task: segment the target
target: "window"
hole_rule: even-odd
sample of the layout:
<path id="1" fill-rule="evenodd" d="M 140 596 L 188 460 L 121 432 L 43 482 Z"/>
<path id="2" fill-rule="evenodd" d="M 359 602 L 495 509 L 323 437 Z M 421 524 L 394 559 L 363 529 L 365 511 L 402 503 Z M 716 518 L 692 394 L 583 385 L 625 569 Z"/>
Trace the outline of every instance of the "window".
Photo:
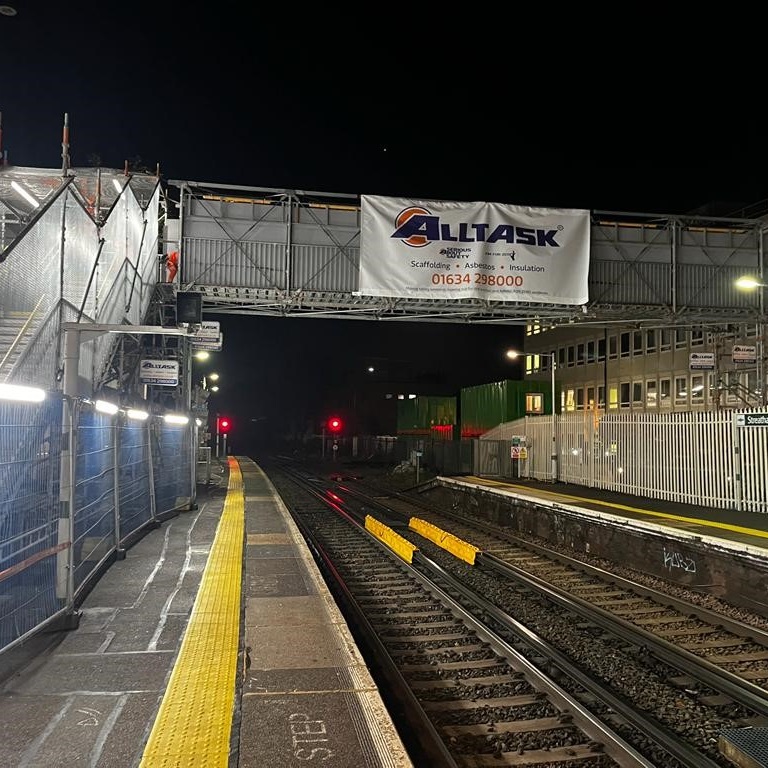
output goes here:
<path id="1" fill-rule="evenodd" d="M 562 347 L 558 349 L 558 364 L 561 368 L 565 366 L 566 358 L 566 348 Z"/>
<path id="2" fill-rule="evenodd" d="M 622 358 L 630 356 L 630 332 L 622 332 L 620 336 L 620 354 Z"/>
<path id="3" fill-rule="evenodd" d="M 576 407 L 579 411 L 584 409 L 584 387 L 579 387 L 576 391 Z"/>
<path id="4" fill-rule="evenodd" d="M 635 331 L 633 334 L 633 356 L 643 355 L 643 335 L 642 331 Z"/>
<path id="5" fill-rule="evenodd" d="M 654 380 L 650 380 L 646 382 L 646 407 L 652 408 L 656 407 L 658 394 L 657 389 L 657 382 Z"/>
<path id="6" fill-rule="evenodd" d="M 666 351 L 671 349 L 671 329 L 661 329 L 660 348 L 661 351 Z"/>
<path id="7" fill-rule="evenodd" d="M 615 386 L 609 386 L 609 409 L 618 409 L 618 388 Z"/>
<path id="8" fill-rule="evenodd" d="M 703 345 L 704 341 L 704 332 L 700 329 L 691 329 L 691 346 L 699 346 Z"/>
<path id="9" fill-rule="evenodd" d="M 609 359 L 616 359 L 618 356 L 617 336 L 611 336 L 608 341 L 609 343 Z"/>
<path id="10" fill-rule="evenodd" d="M 567 348 L 568 358 L 568 366 L 571 367 L 575 364 L 575 347 L 571 345 Z"/>
<path id="11" fill-rule="evenodd" d="M 597 346 L 597 361 L 600 362 L 604 361 L 606 356 L 606 338 L 598 339 Z"/>
<path id="12" fill-rule="evenodd" d="M 688 399 L 687 381 L 686 377 L 675 377 L 675 404 L 685 404 Z"/>
<path id="13" fill-rule="evenodd" d="M 692 375 L 691 380 L 691 393 L 690 398 L 692 404 L 702 404 L 704 401 L 704 379 L 703 375 Z"/>
<path id="14" fill-rule="evenodd" d="M 686 329 L 678 328 L 675 331 L 675 348 L 682 348 L 687 345 L 688 337 L 688 333 Z"/>
<path id="15" fill-rule="evenodd" d="M 716 375 L 713 371 L 707 375 L 708 377 L 709 401 L 712 403 L 719 403 L 719 393 L 720 389 L 718 385 L 718 380 Z"/>
<path id="16" fill-rule="evenodd" d="M 595 341 L 588 341 L 586 347 L 586 363 L 591 364 L 595 362 Z"/>
<path id="17" fill-rule="evenodd" d="M 586 391 L 587 393 L 586 406 L 591 409 L 596 406 L 595 397 L 595 387 L 588 387 Z"/>
<path id="18" fill-rule="evenodd" d="M 629 382 L 622 382 L 620 385 L 620 404 L 622 408 L 628 408 L 630 405 L 630 386 Z"/>
<path id="19" fill-rule="evenodd" d="M 643 386 L 642 382 L 634 382 L 632 385 L 632 401 L 633 405 L 642 405 L 643 401 Z"/>
<path id="20" fill-rule="evenodd" d="M 526 413 L 531 414 L 544 414 L 544 398 L 542 393 L 527 393 L 525 397 L 526 409 Z"/>
<path id="21" fill-rule="evenodd" d="M 580 342 L 577 346 L 576 359 L 576 365 L 583 365 L 585 360 L 585 344 Z"/>
<path id="22" fill-rule="evenodd" d="M 655 329 L 650 329 L 646 331 L 646 349 L 649 353 L 656 350 L 656 333 Z"/>
<path id="23" fill-rule="evenodd" d="M 670 407 L 672 403 L 671 400 L 671 379 L 660 379 L 660 398 L 659 402 L 661 406 Z"/>
<path id="24" fill-rule="evenodd" d="M 598 394 L 597 404 L 599 408 L 605 408 L 605 386 L 598 386 L 597 392 Z"/>
<path id="25" fill-rule="evenodd" d="M 575 411 L 575 391 L 572 389 L 567 389 L 565 399 L 565 411 Z"/>

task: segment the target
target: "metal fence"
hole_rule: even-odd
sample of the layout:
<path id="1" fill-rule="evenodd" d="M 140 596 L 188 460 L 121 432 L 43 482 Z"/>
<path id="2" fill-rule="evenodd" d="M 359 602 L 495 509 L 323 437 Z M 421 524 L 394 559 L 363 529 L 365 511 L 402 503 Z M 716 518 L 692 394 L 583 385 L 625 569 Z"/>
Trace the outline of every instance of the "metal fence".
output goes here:
<path id="1" fill-rule="evenodd" d="M 148 527 L 169 516 L 193 508 L 195 496 L 194 460 L 195 424 L 173 423 L 152 414 L 142 421 L 132 420 L 124 410 L 111 415 L 97 410 L 95 403 L 85 400 L 67 401 L 60 393 L 50 392 L 42 402 L 17 402 L 0 399 L 0 655 L 49 624 L 72 617 L 81 598 L 103 569 Z M 70 441 L 62 441 L 65 408 L 70 410 L 71 423 L 75 426 L 69 450 L 61 450 Z"/>
<path id="2" fill-rule="evenodd" d="M 677 502 L 709 505 L 716 508 L 768 512 L 768 413 L 757 409 L 674 413 L 607 413 L 600 411 L 584 411 L 557 415 L 555 423 L 557 479 L 564 482 Z M 499 442 L 496 452 L 487 448 L 475 455 L 475 473 L 480 474 L 527 477 L 544 480 L 553 480 L 551 460 L 552 416 L 529 417 L 501 425 L 483 436 L 481 442 Z M 507 462 L 514 450 L 520 459 Z"/>

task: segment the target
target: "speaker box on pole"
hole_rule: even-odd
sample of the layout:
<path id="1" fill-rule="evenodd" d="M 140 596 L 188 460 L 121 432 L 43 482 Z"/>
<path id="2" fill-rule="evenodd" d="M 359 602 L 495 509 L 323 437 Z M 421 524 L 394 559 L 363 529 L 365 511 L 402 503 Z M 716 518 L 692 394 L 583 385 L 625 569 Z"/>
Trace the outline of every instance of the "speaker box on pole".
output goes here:
<path id="1" fill-rule="evenodd" d="M 176 307 L 177 323 L 202 324 L 202 294 L 194 292 L 178 292 L 176 296 Z"/>

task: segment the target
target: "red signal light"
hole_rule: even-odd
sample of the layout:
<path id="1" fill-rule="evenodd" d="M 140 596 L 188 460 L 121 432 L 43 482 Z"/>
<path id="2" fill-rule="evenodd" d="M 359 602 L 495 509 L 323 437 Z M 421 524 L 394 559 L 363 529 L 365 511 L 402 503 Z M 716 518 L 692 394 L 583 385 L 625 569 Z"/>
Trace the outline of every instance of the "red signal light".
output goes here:
<path id="1" fill-rule="evenodd" d="M 227 434 L 230 432 L 232 421 L 227 417 L 218 417 L 217 422 L 217 434 Z"/>
<path id="2" fill-rule="evenodd" d="M 339 417 L 334 417 L 329 418 L 327 424 L 328 428 L 331 433 L 337 434 L 341 431 L 343 426 L 342 421 Z"/>

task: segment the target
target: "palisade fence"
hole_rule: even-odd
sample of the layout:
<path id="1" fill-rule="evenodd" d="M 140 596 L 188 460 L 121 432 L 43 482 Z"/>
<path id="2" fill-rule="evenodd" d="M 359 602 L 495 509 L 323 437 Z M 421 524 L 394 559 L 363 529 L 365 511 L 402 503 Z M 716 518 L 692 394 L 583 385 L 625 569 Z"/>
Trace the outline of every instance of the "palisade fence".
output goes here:
<path id="1" fill-rule="evenodd" d="M 18 402 L 0 399 L 0 655 L 47 626 L 66 626 L 76 613 L 76 607 L 110 562 L 123 556 L 126 548 L 145 532 L 169 517 L 195 507 L 195 447 L 197 438 L 195 423 L 173 424 L 154 414 L 143 420 L 132 420 L 124 410 L 113 415 L 100 412 L 92 401 L 82 399 L 68 400 L 60 392 L 48 392 L 43 402 Z M 70 410 L 74 433 L 68 450 L 63 451 L 62 428 L 64 406 Z"/>
<path id="2" fill-rule="evenodd" d="M 727 509 L 768 512 L 768 411 L 757 409 L 662 414 L 591 411 L 561 414 L 555 417 L 557 481 L 639 496 Z M 551 481 L 552 416 L 529 416 L 497 426 L 478 439 L 458 441 L 400 438 L 394 453 L 399 460 L 409 460 L 414 450 L 421 451 L 421 463 L 445 474 L 469 474 L 507 479 L 526 478 Z"/>

